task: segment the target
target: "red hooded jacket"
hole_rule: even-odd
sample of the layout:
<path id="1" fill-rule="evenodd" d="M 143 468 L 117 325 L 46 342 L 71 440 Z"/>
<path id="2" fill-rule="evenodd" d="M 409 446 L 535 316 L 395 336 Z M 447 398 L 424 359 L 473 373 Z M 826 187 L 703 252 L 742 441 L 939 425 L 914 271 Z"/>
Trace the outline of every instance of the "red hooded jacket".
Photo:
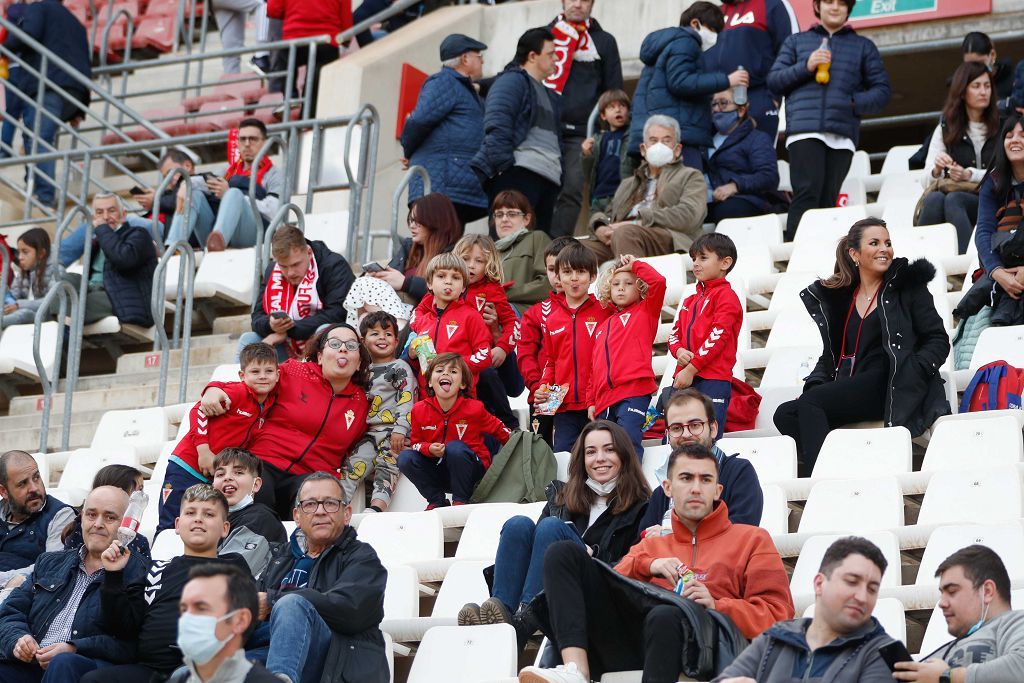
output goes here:
<path id="1" fill-rule="evenodd" d="M 443 311 L 436 308 L 431 300 L 430 306 L 422 311 L 418 307 L 410 322 L 410 327 L 417 335 L 426 333 L 432 340 L 437 353 L 455 352 L 461 355 L 467 362 L 475 378 L 484 370 L 490 367 L 491 332 L 476 309 L 460 299 L 451 303 Z M 421 376 L 421 391 L 425 395 L 425 385 Z M 419 359 L 412 359 L 414 366 L 419 369 Z"/>
<path id="2" fill-rule="evenodd" d="M 595 332 L 588 405 L 594 406 L 596 414 L 624 399 L 652 394 L 658 389 L 651 363 L 651 353 L 659 324 L 666 290 L 666 279 L 652 267 L 641 261 L 633 261 L 632 272 L 649 285 L 646 297 L 618 312 L 613 312 Z"/>
<path id="3" fill-rule="evenodd" d="M 482 315 L 483 308 L 489 302 L 494 305 L 502 330 L 501 337 L 493 344 L 493 348 L 500 348 L 507 354 L 515 351 L 520 333 L 520 320 L 515 310 L 508 301 L 506 293 L 506 285 L 484 279 L 474 284 L 469 284 L 461 299 L 473 307 Z M 416 311 L 417 315 L 429 313 L 434 307 L 434 299 L 432 294 L 427 294 L 417 306 Z"/>
<path id="4" fill-rule="evenodd" d="M 249 446 L 250 450 L 264 461 L 290 474 L 305 474 L 317 471 L 324 471 L 336 474 L 355 443 L 365 434 L 369 405 L 365 390 L 352 383 L 341 393 L 336 394 L 317 363 L 290 360 L 281 364 L 276 404 L 266 413 L 264 427 L 256 432 Z"/>
<path id="5" fill-rule="evenodd" d="M 270 393 L 261 407 L 251 388 L 242 382 L 221 383 L 217 382 L 207 386 L 216 386 L 224 391 L 229 397 L 231 404 L 229 411 L 222 415 L 210 418 L 202 411 L 200 402 L 196 403 L 189 412 L 190 431 L 185 435 L 174 449 L 173 454 L 191 467 L 194 471 L 199 472 L 197 446 L 207 444 L 215 455 L 225 448 L 232 447 L 245 447 L 251 438 L 263 427 L 267 414 L 276 401 L 277 393 L 276 388 Z"/>
<path id="6" fill-rule="evenodd" d="M 286 40 L 323 35 L 330 35 L 331 44 L 337 46 L 335 38 L 337 34 L 353 26 L 352 5 L 351 0 L 267 0 L 267 17 L 283 20 L 282 27 L 282 39 Z"/>
<path id="7" fill-rule="evenodd" d="M 530 393 L 530 400 L 532 404 L 533 394 L 541 383 L 543 371 L 546 365 L 547 357 L 544 342 L 547 318 L 552 309 L 552 297 L 531 306 L 523 315 L 520 327 L 520 336 L 517 348 L 517 359 L 519 370 Z"/>
<path id="8" fill-rule="evenodd" d="M 611 313 L 610 309 L 603 307 L 592 294 L 577 309 L 570 309 L 563 294 L 553 294 L 551 298 L 551 310 L 547 318 L 544 340 L 544 348 L 547 359 L 542 375 L 543 383 L 550 385 L 568 385 L 568 392 L 557 412 L 586 409 L 590 404 L 588 396 L 594 350 L 594 334 L 598 327 Z"/>
<path id="9" fill-rule="evenodd" d="M 669 351 L 674 360 L 679 349 L 684 348 L 693 352 L 694 356 L 691 362 L 697 370 L 696 375 L 701 379 L 731 381 L 733 368 L 736 362 L 738 339 L 743 319 L 742 305 L 726 278 L 717 278 L 706 282 L 698 282 L 696 293 L 685 300 L 680 309 L 680 314 L 669 338 Z M 679 373 L 683 367 L 676 364 L 674 376 Z"/>
<path id="10" fill-rule="evenodd" d="M 433 457 L 428 450 L 431 443 L 447 443 L 458 440 L 463 442 L 479 456 L 485 468 L 490 466 L 491 456 L 483 440 L 484 434 L 490 434 L 502 444 L 506 443 L 512 432 L 499 420 L 487 411 L 482 402 L 477 400 L 459 396 L 448 413 L 442 410 L 435 396 L 429 396 L 413 406 L 410 418 L 412 427 L 410 438 L 414 450 L 427 457 Z"/>

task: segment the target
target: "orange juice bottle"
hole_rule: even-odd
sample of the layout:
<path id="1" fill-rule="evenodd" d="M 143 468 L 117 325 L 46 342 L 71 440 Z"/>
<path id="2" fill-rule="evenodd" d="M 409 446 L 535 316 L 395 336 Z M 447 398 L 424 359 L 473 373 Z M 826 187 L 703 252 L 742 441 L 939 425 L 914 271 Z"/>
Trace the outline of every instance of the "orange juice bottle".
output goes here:
<path id="1" fill-rule="evenodd" d="M 816 70 L 815 79 L 818 84 L 827 85 L 830 80 L 830 75 L 829 71 L 830 67 L 830 63 L 825 63 L 817 65 Z M 829 50 L 828 38 L 823 38 L 822 42 L 819 48 L 821 50 Z"/>

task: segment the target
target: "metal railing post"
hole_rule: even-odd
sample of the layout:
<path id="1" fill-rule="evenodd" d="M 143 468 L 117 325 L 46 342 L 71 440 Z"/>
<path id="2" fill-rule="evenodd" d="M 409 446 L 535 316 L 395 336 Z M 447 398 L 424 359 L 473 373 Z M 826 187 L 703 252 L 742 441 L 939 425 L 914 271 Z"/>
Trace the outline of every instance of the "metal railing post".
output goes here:
<path id="1" fill-rule="evenodd" d="M 393 251 L 396 252 L 401 248 L 401 239 L 398 232 L 400 204 L 402 198 L 403 192 L 407 190 L 414 175 L 420 175 L 422 179 L 424 187 L 423 191 L 425 195 L 431 193 L 431 187 L 429 173 L 421 166 L 415 165 L 410 167 L 397 186 L 394 192 L 392 202 L 391 231 L 391 235 Z"/>
<path id="2" fill-rule="evenodd" d="M 152 216 L 151 229 L 158 256 L 162 256 L 164 239 L 160 232 L 159 213 L 159 202 L 173 179 L 180 176 L 182 181 L 185 185 L 185 202 L 183 220 L 186 226 L 189 227 L 193 195 L 193 189 L 189 175 L 183 167 L 175 167 L 162 177 L 155 191 L 154 198 L 154 208 L 151 212 Z M 173 223 L 173 215 L 169 218 Z M 171 226 L 167 225 L 168 232 Z M 185 241 L 189 241 L 186 235 Z"/>
<path id="3" fill-rule="evenodd" d="M 5 305 L 5 301 L 8 289 L 7 282 L 7 275 L 10 271 L 11 265 L 10 250 L 4 248 L 0 248 L 0 302 L 0 306 Z M 0 332 L 3 328 L 3 316 L 0 314 Z"/>
<path id="4" fill-rule="evenodd" d="M 58 281 L 52 285 L 36 312 L 34 322 L 33 357 L 43 390 L 40 441 L 40 453 L 46 453 L 48 448 L 49 430 L 53 397 L 58 385 L 63 348 L 64 329 L 69 326 L 67 321 L 70 317 L 71 327 L 75 327 L 81 317 L 81 308 L 75 296 L 76 292 L 70 284 L 64 281 Z M 72 406 L 75 385 L 77 381 L 77 366 L 72 369 L 71 359 L 80 357 L 80 341 L 73 334 L 69 340 L 68 353 L 68 372 L 65 386 L 61 446 L 63 451 L 69 449 Z M 56 300 L 59 301 L 57 316 L 58 329 L 53 362 L 53 378 L 50 377 L 43 360 L 41 348 L 42 326 Z"/>
<path id="5" fill-rule="evenodd" d="M 263 222 L 263 217 L 259 210 L 255 193 L 259 166 L 264 158 L 268 155 L 271 148 L 276 144 L 281 149 L 285 149 L 283 139 L 277 135 L 271 135 L 266 140 L 253 160 L 250 171 L 249 178 L 248 198 L 253 215 L 254 223 L 257 227 L 256 232 L 257 236 L 256 243 L 257 265 L 254 282 L 254 292 L 258 292 L 262 273 L 259 267 L 260 256 L 263 252 L 264 230 L 259 229 Z M 284 202 L 291 198 L 282 197 L 280 201 Z"/>
<path id="6" fill-rule="evenodd" d="M 187 396 L 187 389 L 193 302 L 194 298 L 195 260 L 194 252 L 187 240 L 180 240 L 169 246 L 160 259 L 154 274 L 151 309 L 155 324 L 154 352 L 161 352 L 160 367 L 160 376 L 157 399 L 157 404 L 162 407 L 166 402 L 166 391 L 170 351 L 174 348 L 181 348 L 182 354 L 179 381 L 178 403 L 185 403 Z M 177 290 L 175 300 L 175 313 L 172 325 L 173 344 L 168 338 L 164 323 L 166 290 L 166 273 L 169 262 L 175 256 L 179 257 Z"/>
<path id="7" fill-rule="evenodd" d="M 263 249 L 257 253 L 257 272 L 261 279 L 271 260 L 271 242 L 274 234 L 278 228 L 286 224 L 289 214 L 294 214 L 296 224 L 300 231 L 305 232 L 305 225 L 304 212 L 296 205 L 289 202 L 280 207 L 264 232 Z M 259 291 L 258 284 L 255 292 Z"/>

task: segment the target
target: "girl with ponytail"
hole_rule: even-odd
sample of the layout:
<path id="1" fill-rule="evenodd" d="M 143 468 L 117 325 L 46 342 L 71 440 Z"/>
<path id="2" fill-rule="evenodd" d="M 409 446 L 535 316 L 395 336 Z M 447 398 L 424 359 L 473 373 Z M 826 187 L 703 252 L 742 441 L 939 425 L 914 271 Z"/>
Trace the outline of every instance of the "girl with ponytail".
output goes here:
<path id="1" fill-rule="evenodd" d="M 816 367 L 806 379 L 801 397 L 779 406 L 773 419 L 780 432 L 791 436 L 797 441 L 800 477 L 810 476 L 821 446 L 830 429 L 858 422 L 881 420 L 885 426 L 905 426 L 916 438 L 938 417 L 951 411 L 938 372 L 950 352 L 949 338 L 926 285 L 937 272 L 924 258 L 911 263 L 905 258 L 895 258 L 885 221 L 869 217 L 855 223 L 837 245 L 834 275 L 813 283 L 799 295 L 821 333 L 823 350 Z"/>

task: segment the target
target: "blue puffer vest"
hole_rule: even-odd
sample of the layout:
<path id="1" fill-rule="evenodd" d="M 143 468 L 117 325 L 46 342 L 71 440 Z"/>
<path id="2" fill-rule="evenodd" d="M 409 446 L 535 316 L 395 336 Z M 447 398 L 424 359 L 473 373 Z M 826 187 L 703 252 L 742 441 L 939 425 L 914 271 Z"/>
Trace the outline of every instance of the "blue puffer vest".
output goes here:
<path id="1" fill-rule="evenodd" d="M 40 554 L 45 552 L 49 525 L 53 518 L 61 509 L 69 506 L 47 494 L 45 505 L 25 521 L 13 527 L 6 523 L 0 521 L 0 571 L 7 571 L 32 565 Z"/>

